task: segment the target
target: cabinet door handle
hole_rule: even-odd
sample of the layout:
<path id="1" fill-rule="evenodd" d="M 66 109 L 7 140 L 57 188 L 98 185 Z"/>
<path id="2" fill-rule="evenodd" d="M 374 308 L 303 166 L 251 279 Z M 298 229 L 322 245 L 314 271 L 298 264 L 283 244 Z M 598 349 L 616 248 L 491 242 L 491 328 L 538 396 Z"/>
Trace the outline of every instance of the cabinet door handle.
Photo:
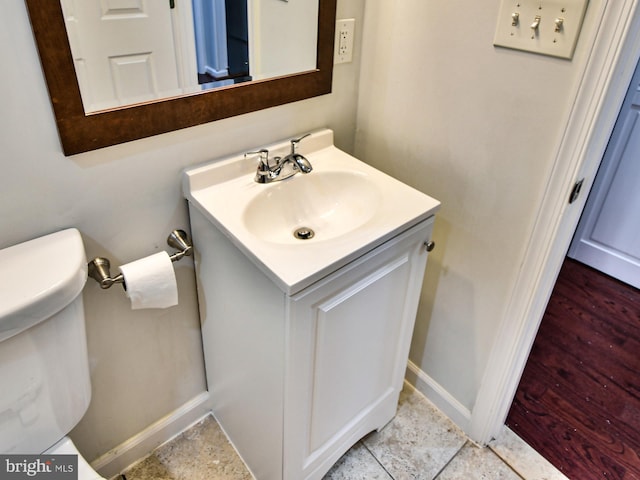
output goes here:
<path id="1" fill-rule="evenodd" d="M 425 248 L 427 252 L 431 252 L 435 247 L 435 242 L 433 241 L 425 241 L 424 244 Z"/>

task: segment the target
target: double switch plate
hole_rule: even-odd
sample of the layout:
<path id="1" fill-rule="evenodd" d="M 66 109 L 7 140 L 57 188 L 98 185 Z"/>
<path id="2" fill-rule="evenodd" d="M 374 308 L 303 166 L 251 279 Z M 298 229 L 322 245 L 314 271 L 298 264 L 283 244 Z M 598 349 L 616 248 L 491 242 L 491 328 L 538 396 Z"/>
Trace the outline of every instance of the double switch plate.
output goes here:
<path id="1" fill-rule="evenodd" d="M 502 0 L 493 45 L 567 59 L 572 58 L 581 28 L 587 6 L 589 0 Z"/>

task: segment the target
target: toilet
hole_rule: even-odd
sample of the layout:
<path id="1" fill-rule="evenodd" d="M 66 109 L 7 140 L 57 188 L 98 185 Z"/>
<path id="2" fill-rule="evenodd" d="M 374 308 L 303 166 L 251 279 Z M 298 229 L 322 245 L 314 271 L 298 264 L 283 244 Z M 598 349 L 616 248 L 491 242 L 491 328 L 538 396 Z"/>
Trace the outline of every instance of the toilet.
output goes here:
<path id="1" fill-rule="evenodd" d="M 0 454 L 44 454 L 49 455 L 78 454 L 78 478 L 84 480 L 102 479 L 79 454 L 71 439 L 66 436 L 82 418 L 89 406 L 91 390 L 82 298 L 82 292 L 87 276 L 87 265 L 82 239 L 77 229 L 68 229 L 0 250 Z"/>

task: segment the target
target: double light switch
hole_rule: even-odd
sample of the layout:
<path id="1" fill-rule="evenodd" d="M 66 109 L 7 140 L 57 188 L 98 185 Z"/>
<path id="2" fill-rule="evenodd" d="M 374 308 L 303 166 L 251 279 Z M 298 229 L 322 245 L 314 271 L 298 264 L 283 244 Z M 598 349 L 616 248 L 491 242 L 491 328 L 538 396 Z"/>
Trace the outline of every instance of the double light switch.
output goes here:
<path id="1" fill-rule="evenodd" d="M 587 6 L 588 0 L 502 0 L 493 45 L 568 59 L 572 58 L 580 31 Z"/>

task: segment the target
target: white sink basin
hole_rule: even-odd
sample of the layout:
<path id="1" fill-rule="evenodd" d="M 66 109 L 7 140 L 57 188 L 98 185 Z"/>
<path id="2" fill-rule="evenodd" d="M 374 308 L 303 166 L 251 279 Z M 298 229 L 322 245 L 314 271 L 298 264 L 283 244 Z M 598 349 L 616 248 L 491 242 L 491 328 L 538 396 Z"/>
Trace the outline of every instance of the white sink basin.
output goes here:
<path id="1" fill-rule="evenodd" d="M 314 133 L 300 143 L 299 150 L 312 163 L 313 171 L 308 174 L 298 174 L 286 180 L 265 184 L 255 183 L 254 177 L 258 159 L 238 155 L 186 170 L 183 179 L 183 191 L 190 204 L 212 222 L 269 277 L 287 294 L 294 294 L 347 263 L 434 214 L 439 207 L 438 201 L 367 165 L 333 146 L 333 132 L 325 129 Z M 286 141 L 268 146 L 271 158 L 288 154 L 290 144 Z M 293 233 L 300 228 L 313 230 L 314 235 L 307 239 L 296 238 Z M 194 238 L 196 249 L 198 239 Z"/>
<path id="2" fill-rule="evenodd" d="M 248 202 L 243 213 L 243 220 L 246 229 L 254 235 L 266 241 L 285 245 L 296 244 L 302 240 L 293 234 L 298 228 L 311 229 L 314 235 L 309 241 L 322 242 L 346 235 L 371 221 L 382 202 L 384 193 L 365 175 L 359 172 L 331 171 L 318 171 L 305 175 L 299 174 L 282 182 L 278 182 L 268 189 L 264 189 Z"/>

